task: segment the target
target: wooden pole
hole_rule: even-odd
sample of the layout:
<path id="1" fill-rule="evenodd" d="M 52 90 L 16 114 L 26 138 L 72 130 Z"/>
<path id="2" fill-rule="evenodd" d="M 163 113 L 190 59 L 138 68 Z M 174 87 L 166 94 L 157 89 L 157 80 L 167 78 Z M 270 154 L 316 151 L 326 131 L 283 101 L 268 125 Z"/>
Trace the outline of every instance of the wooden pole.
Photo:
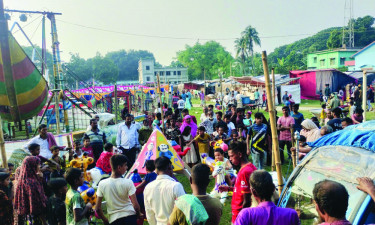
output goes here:
<path id="1" fill-rule="evenodd" d="M 3 131 L 2 124 L 2 120 L 0 115 L 0 147 L 1 151 L 2 163 L 3 168 L 8 168 L 7 157 L 6 158 L 5 144 Z M 3 0 L 0 0 L 1 1 Z"/>
<path id="2" fill-rule="evenodd" d="M 76 107 L 72 105 L 71 110 L 72 114 L 73 128 L 73 132 L 76 128 L 76 124 L 75 117 L 74 109 Z"/>
<path id="3" fill-rule="evenodd" d="M 25 124 L 25 128 L 26 134 L 27 139 L 29 139 L 29 132 L 27 124 L 27 120 L 28 119 L 24 120 Z"/>
<path id="4" fill-rule="evenodd" d="M 221 99 L 221 103 L 222 111 L 224 112 L 223 100 L 224 96 L 223 93 L 222 78 L 222 73 L 219 73 L 220 79 L 221 95 L 220 93 Z"/>
<path id="5" fill-rule="evenodd" d="M 273 98 L 272 100 L 267 102 L 269 110 L 270 122 L 271 129 L 272 135 L 272 147 L 274 154 L 277 174 L 279 187 L 278 186 L 279 195 L 281 195 L 283 185 L 283 181 L 281 167 L 280 156 L 278 139 L 276 125 L 276 119 L 273 101 L 274 101 Z M 266 91 L 268 96 L 272 96 L 271 90 L 271 86 L 268 68 L 267 58 L 267 54 L 265 50 L 262 53 L 262 59 L 265 77 Z"/>
<path id="6" fill-rule="evenodd" d="M 275 79 L 274 69 L 273 67 L 271 71 L 272 73 L 272 97 L 273 109 L 276 109 L 275 102 L 276 100 L 275 96 L 276 96 Z M 275 159 L 274 152 L 276 152 L 272 150 L 272 154 L 271 152 L 272 157 L 271 170 L 274 171 L 275 171 Z M 275 122 L 276 120 L 276 112 L 275 114 Z M 270 112 L 270 109 L 269 110 Z"/>
<path id="7" fill-rule="evenodd" d="M 135 85 L 133 85 L 133 89 L 134 93 L 133 98 L 133 104 L 134 116 L 136 116 L 136 111 L 137 113 L 136 108 L 136 90 Z"/>
<path id="8" fill-rule="evenodd" d="M 157 73 L 157 90 L 159 93 L 159 100 L 161 103 L 161 93 L 160 84 L 160 80 L 159 73 Z M 162 119 L 161 117 L 162 121 L 162 131 L 164 134 L 164 114 L 162 106 L 161 107 L 161 115 Z"/>
<path id="9" fill-rule="evenodd" d="M 60 134 L 60 123 L 59 108 L 59 94 L 55 94 L 55 110 L 56 126 L 56 134 Z"/>
<path id="10" fill-rule="evenodd" d="M 143 114 L 144 110 L 144 106 L 145 104 L 144 99 L 143 86 L 141 86 L 141 109 Z"/>
<path id="11" fill-rule="evenodd" d="M 366 120 L 366 116 L 367 96 L 367 71 L 365 70 L 364 69 L 363 73 L 362 96 L 362 101 L 363 117 L 363 122 L 367 121 Z"/>
<path id="12" fill-rule="evenodd" d="M 70 135 L 68 135 L 66 136 L 67 142 L 67 146 L 68 148 L 72 148 L 72 143 L 71 142 Z"/>
<path id="13" fill-rule="evenodd" d="M 116 125 L 118 121 L 117 116 L 118 118 L 118 106 L 117 91 L 117 81 L 114 86 L 114 90 L 115 106 L 115 123 Z"/>

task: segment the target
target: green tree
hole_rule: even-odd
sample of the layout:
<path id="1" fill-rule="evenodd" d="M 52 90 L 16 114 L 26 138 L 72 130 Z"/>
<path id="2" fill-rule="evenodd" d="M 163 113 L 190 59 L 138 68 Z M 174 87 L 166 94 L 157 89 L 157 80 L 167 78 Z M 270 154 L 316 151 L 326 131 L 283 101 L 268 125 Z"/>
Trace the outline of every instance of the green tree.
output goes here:
<path id="1" fill-rule="evenodd" d="M 188 67 L 189 78 L 192 80 L 197 79 L 203 79 L 205 74 L 207 79 L 211 79 L 217 76 L 218 72 L 222 72 L 229 75 L 231 62 L 233 61 L 233 58 L 229 52 L 224 49 L 218 42 L 213 41 L 209 41 L 202 45 L 198 42 L 193 46 L 186 45 L 185 50 L 177 52 L 177 59 L 183 66 Z"/>
<path id="2" fill-rule="evenodd" d="M 342 46 L 342 32 L 341 32 L 338 30 L 335 30 L 331 31 L 330 35 L 327 41 L 327 46 L 329 49 L 333 49 L 338 48 Z"/>
<path id="3" fill-rule="evenodd" d="M 66 84 L 72 88 L 75 87 L 76 82 L 77 80 L 80 84 L 81 82 L 82 81 L 86 81 L 92 78 L 93 77 L 92 72 L 93 74 L 92 61 L 90 60 L 86 60 L 80 57 L 78 53 L 76 54 L 71 54 L 71 56 L 70 61 L 63 66 L 64 69 L 65 67 L 65 72 Z"/>
<path id="4" fill-rule="evenodd" d="M 180 61 L 176 60 L 177 61 L 172 61 L 170 65 L 168 66 L 173 67 L 178 67 L 176 68 L 184 67 L 184 66 Z"/>
<path id="5" fill-rule="evenodd" d="M 249 26 L 241 33 L 243 38 L 245 39 L 248 55 L 250 55 L 252 60 L 252 69 L 253 73 L 255 73 L 254 60 L 254 45 L 256 45 L 261 46 L 261 42 L 257 31 L 256 30 L 256 29 L 251 26 Z"/>
<path id="6" fill-rule="evenodd" d="M 375 40 L 375 27 L 373 27 L 375 20 L 375 18 L 371 16 L 367 15 L 368 16 L 360 17 L 352 21 L 349 22 L 354 22 L 354 40 L 355 46 L 362 47 L 363 47 L 369 44 Z"/>
<path id="7" fill-rule="evenodd" d="M 98 52 L 97 55 L 93 58 L 92 59 L 92 65 L 93 75 L 94 79 L 103 83 L 104 84 L 114 84 L 117 80 L 119 74 L 119 70 L 115 63 L 108 57 L 102 57 Z"/>
<path id="8" fill-rule="evenodd" d="M 248 56 L 247 51 L 247 46 L 246 39 L 243 37 L 236 39 L 235 41 L 236 57 L 239 57 L 242 63 L 242 75 L 244 76 L 245 74 L 246 60 Z"/>
<path id="9" fill-rule="evenodd" d="M 110 58 L 116 65 L 118 69 L 119 73 L 118 79 L 121 80 L 138 80 L 138 64 L 140 59 L 151 59 L 155 60 L 154 56 L 151 52 L 144 50 L 120 50 L 116 51 L 110 52 L 106 54 L 106 57 Z M 158 66 L 156 61 L 155 66 Z"/>

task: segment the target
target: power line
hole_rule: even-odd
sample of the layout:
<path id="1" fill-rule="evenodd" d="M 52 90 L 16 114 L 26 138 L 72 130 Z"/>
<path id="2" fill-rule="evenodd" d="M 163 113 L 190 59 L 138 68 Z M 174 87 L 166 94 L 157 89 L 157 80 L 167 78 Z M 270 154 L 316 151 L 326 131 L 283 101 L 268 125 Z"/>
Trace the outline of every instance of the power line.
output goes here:
<path id="1" fill-rule="evenodd" d="M 61 22 L 72 25 L 89 29 L 106 32 L 119 34 L 133 36 L 151 38 L 171 39 L 184 40 L 234 40 L 239 39 L 234 37 L 232 38 L 200 38 L 182 37 L 162 36 L 158 35 L 154 35 L 140 34 L 124 32 L 111 30 L 95 27 L 84 25 L 79 24 L 65 21 L 59 19 L 58 21 Z M 301 36 L 314 35 L 312 34 L 292 34 L 290 35 L 267 36 L 262 36 L 259 38 L 281 38 L 286 37 Z"/>
<path id="2" fill-rule="evenodd" d="M 168 39 L 177 40 L 203 40 L 207 41 L 214 40 L 219 41 L 234 40 L 238 39 L 238 37 L 228 38 L 201 38 L 183 37 L 163 36 L 159 35 L 155 35 L 141 34 L 124 32 L 106 29 L 79 24 L 61 20 L 57 20 L 60 22 L 88 29 L 105 32 L 118 34 L 132 36 L 150 38 Z M 292 37 L 303 36 L 311 36 L 316 34 L 318 33 L 306 33 L 304 34 L 291 34 L 285 35 L 265 36 L 261 36 L 259 37 L 263 39 L 280 38 Z M 320 32 L 320 34 L 329 34 L 332 32 L 330 31 L 328 32 Z M 359 32 L 368 32 L 370 31 L 356 30 L 354 31 Z"/>
<path id="3" fill-rule="evenodd" d="M 30 25 L 38 19 L 40 19 L 42 16 L 41 15 L 37 17 L 33 20 L 21 28 L 23 29 Z M 20 31 L 19 29 L 15 31 L 12 33 L 14 34 Z"/>

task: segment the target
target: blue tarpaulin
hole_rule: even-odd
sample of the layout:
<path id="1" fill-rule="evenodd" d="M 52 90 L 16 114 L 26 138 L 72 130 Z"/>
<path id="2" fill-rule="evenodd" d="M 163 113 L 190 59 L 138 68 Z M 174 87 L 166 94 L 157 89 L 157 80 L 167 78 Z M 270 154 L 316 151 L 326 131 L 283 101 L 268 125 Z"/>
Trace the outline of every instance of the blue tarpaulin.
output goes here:
<path id="1" fill-rule="evenodd" d="M 363 123 L 357 125 L 353 125 L 348 127 L 343 130 L 332 133 L 324 136 L 314 142 L 308 144 L 311 147 L 320 147 L 329 145 L 336 146 L 347 146 L 363 148 L 375 152 L 375 121 L 371 121 Z"/>

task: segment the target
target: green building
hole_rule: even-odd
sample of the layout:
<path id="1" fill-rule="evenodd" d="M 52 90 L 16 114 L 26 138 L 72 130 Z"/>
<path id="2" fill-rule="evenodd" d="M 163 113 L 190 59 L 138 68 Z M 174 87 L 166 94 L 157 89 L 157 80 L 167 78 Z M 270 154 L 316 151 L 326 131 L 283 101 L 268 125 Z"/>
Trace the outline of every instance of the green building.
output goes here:
<path id="1" fill-rule="evenodd" d="M 332 49 L 330 50 L 325 50 L 312 53 L 311 53 L 307 55 L 307 68 L 310 69 L 337 69 L 345 66 L 345 62 L 355 60 L 351 58 L 351 56 L 361 49 Z"/>

